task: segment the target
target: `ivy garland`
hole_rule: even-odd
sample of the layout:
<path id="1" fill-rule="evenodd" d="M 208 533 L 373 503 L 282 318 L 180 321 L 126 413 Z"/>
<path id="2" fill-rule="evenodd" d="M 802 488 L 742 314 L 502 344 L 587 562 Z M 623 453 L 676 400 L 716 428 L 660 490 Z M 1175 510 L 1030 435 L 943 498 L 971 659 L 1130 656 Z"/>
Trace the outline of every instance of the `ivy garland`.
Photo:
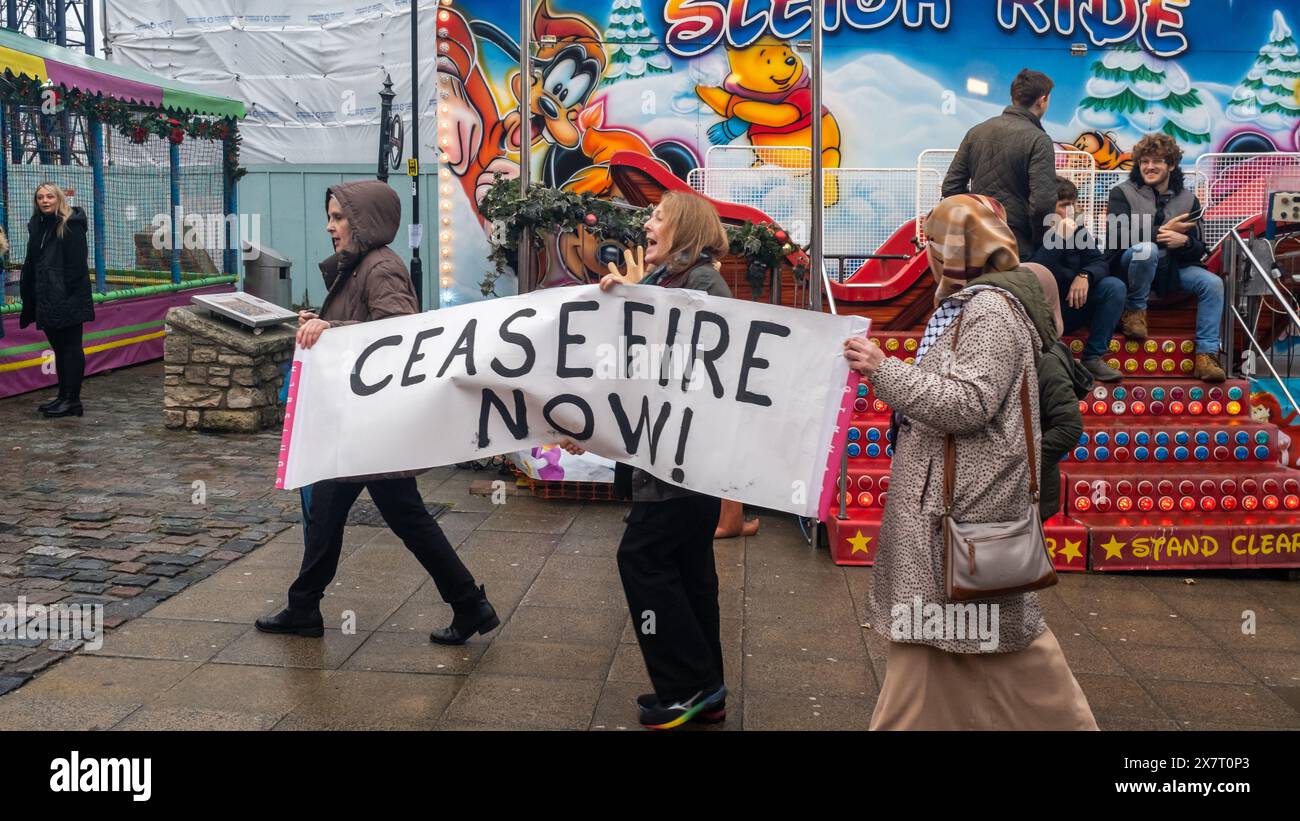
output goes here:
<path id="1" fill-rule="evenodd" d="M 15 76 L 6 70 L 5 77 L 9 85 L 3 91 L 4 102 L 38 108 L 44 103 L 47 90 L 53 92 L 57 111 L 95 118 L 113 128 L 136 144 L 142 144 L 152 135 L 179 145 L 186 138 L 223 141 L 223 166 L 232 180 L 237 180 L 248 172 L 239 166 L 239 153 L 242 140 L 235 118 L 214 118 L 171 110 L 143 109 L 140 105 L 60 86 L 49 86 L 41 81 L 25 76 Z"/>
<path id="2" fill-rule="evenodd" d="M 524 229 L 531 229 L 534 249 L 543 250 L 546 237 L 554 233 L 576 233 L 582 226 L 598 240 L 608 240 L 632 247 L 645 244 L 644 226 L 652 207 L 637 208 L 597 198 L 590 194 L 580 194 L 549 188 L 537 183 L 530 185 L 526 196 L 521 196 L 519 181 L 497 174 L 480 207 L 480 214 L 491 223 L 489 257 L 495 268 L 486 274 L 480 288 L 485 296 L 494 294 L 496 280 L 517 262 L 520 238 Z M 727 226 L 731 254 L 748 258 L 751 270 L 765 274 L 788 262 L 787 258 L 797 250 L 786 232 L 773 224 L 761 224 L 748 221 L 739 226 Z M 802 281 L 809 271 L 806 262 L 792 265 L 796 281 Z"/>

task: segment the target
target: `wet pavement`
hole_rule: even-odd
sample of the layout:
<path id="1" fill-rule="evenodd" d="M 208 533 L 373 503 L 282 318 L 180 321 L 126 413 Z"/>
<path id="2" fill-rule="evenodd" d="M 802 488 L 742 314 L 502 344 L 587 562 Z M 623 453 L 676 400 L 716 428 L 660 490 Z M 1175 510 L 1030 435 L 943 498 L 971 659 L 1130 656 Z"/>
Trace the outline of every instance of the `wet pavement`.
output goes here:
<path id="1" fill-rule="evenodd" d="M 0 729 L 637 729 L 634 696 L 650 690 L 620 585 L 615 557 L 625 507 L 612 503 L 549 502 L 514 492 L 495 505 L 480 484 L 496 474 L 444 468 L 420 477 L 426 501 L 450 505 L 439 521 L 497 608 L 503 626 L 458 648 L 430 645 L 426 634 L 452 616 L 423 571 L 391 532 L 379 527 L 349 527 L 340 572 L 322 604 L 328 632 L 322 639 L 262 635 L 251 628 L 254 617 L 280 609 L 302 554 L 298 494 L 272 488 L 278 432 L 239 436 L 168 431 L 162 425 L 160 362 L 88 380 L 83 419 L 42 420 L 33 410 L 48 392 L 0 400 L 0 425 L 6 433 L 0 489 L 0 604 L 101 603 L 109 630 L 98 650 L 43 638 L 0 643 Z M 1300 729 L 1300 585 L 1283 572 L 1063 575 L 1061 584 L 1043 594 L 1045 613 L 1103 729 Z M 791 517 L 767 513 L 757 537 L 717 542 L 729 719 L 716 729 L 866 729 L 885 668 L 885 643 L 863 625 L 871 569 L 836 567 L 825 552 L 809 548 Z"/>

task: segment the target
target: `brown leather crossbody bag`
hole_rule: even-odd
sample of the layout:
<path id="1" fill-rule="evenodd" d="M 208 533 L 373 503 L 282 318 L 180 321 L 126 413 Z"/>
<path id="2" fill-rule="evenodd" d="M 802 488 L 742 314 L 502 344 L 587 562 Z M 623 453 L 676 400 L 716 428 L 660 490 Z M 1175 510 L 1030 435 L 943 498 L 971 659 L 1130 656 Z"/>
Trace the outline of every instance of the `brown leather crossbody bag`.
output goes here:
<path id="1" fill-rule="evenodd" d="M 956 478 L 957 447 L 955 435 L 949 434 L 945 437 L 943 529 L 945 542 L 944 554 L 947 597 L 957 602 L 994 598 L 1046 588 L 1058 582 L 1047 546 L 1039 513 L 1039 487 L 1037 461 L 1035 457 L 1027 368 L 1022 374 L 1019 392 L 1030 478 L 1030 500 L 1024 515 L 1012 521 L 967 523 L 956 520 L 953 509 Z M 955 352 L 959 337 L 961 319 L 959 315 L 952 346 Z"/>

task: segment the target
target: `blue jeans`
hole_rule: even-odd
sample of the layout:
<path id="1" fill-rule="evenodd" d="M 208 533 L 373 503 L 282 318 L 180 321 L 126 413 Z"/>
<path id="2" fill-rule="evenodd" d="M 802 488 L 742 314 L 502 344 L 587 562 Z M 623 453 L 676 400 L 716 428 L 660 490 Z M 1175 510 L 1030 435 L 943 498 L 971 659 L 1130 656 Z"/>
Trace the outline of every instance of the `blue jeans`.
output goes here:
<path id="1" fill-rule="evenodd" d="M 1067 302 L 1068 289 L 1061 290 L 1060 305 L 1064 325 L 1067 335 L 1088 322 L 1090 330 L 1081 358 L 1085 360 L 1104 356 L 1117 326 L 1125 303 L 1126 289 L 1125 283 L 1117 277 L 1107 276 L 1091 282 L 1087 300 L 1082 309 L 1071 308 Z"/>
<path id="2" fill-rule="evenodd" d="M 1197 297 L 1196 337 L 1196 353 L 1218 354 L 1220 342 L 1220 331 L 1224 307 L 1224 289 L 1222 279 L 1204 268 L 1195 265 L 1177 268 L 1179 288 Z M 1146 310 L 1149 294 L 1160 262 L 1169 252 L 1154 243 L 1136 243 L 1124 252 L 1121 258 L 1122 269 L 1127 272 L 1128 292 L 1125 308 L 1131 310 Z"/>

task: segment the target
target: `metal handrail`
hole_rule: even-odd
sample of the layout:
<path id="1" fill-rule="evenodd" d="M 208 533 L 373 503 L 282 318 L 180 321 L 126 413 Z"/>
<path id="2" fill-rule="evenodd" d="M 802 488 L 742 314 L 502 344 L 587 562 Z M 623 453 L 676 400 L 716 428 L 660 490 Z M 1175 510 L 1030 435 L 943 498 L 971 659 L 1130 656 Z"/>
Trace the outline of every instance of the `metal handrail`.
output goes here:
<path id="1" fill-rule="evenodd" d="M 1237 308 L 1235 294 L 1238 277 L 1237 256 L 1235 252 L 1243 253 L 1245 259 L 1263 281 L 1283 308 L 1295 329 L 1300 330 L 1300 317 L 1292 306 L 1290 301 L 1273 280 L 1271 274 L 1259 261 L 1250 250 L 1244 239 L 1234 230 L 1227 235 L 1235 241 L 1234 253 L 1229 256 L 1229 289 L 1230 298 L 1228 304 L 1233 317 L 1255 351 L 1275 380 L 1279 389 L 1292 408 L 1299 407 L 1283 379 L 1273 364 L 1271 358 L 1253 333 L 1246 319 Z M 1229 358 L 1231 367 L 1232 352 L 1231 337 L 1229 337 Z"/>
<path id="2" fill-rule="evenodd" d="M 1277 285 L 1270 274 L 1252 253 L 1246 243 L 1237 232 L 1233 231 L 1229 234 L 1235 241 L 1240 250 L 1244 253 L 1251 266 L 1259 273 L 1273 294 L 1283 306 L 1289 318 L 1295 327 L 1300 331 L 1300 317 L 1291 305 L 1288 298 Z"/>

